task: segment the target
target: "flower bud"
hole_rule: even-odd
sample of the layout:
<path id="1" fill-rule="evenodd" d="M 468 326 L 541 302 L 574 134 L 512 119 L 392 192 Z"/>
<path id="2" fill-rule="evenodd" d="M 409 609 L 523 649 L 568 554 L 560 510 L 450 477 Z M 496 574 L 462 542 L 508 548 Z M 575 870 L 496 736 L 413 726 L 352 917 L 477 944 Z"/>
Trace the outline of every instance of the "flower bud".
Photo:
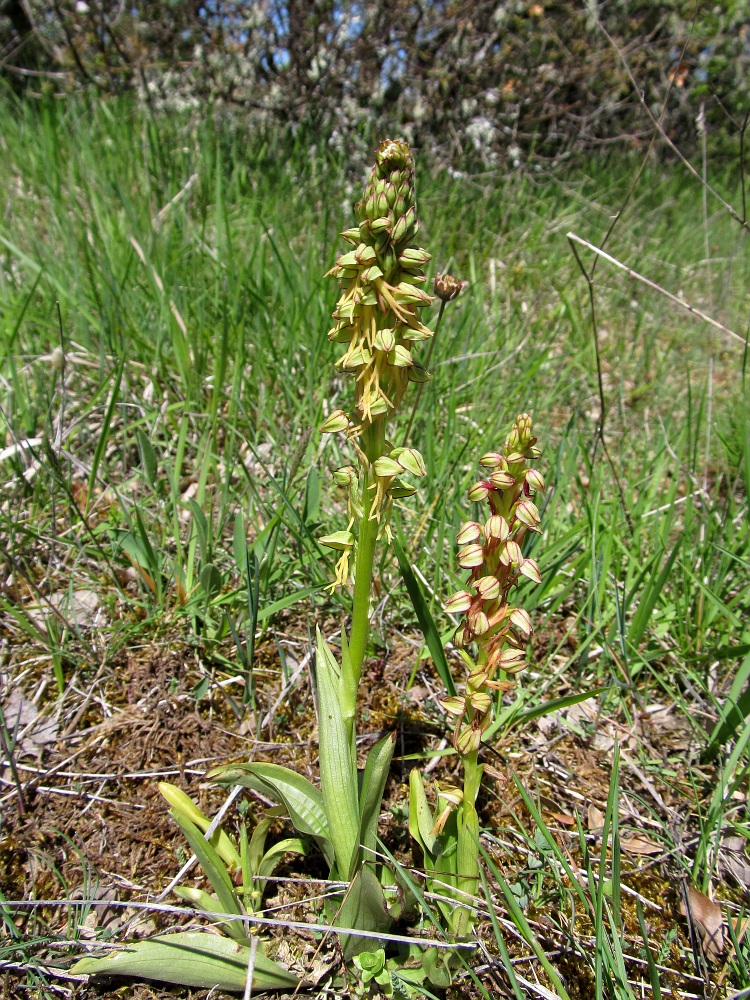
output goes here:
<path id="1" fill-rule="evenodd" d="M 472 597 L 470 593 L 464 590 L 455 593 L 445 601 L 442 605 L 444 611 L 449 614 L 461 614 L 468 611 L 472 603 Z"/>
<path id="2" fill-rule="evenodd" d="M 404 471 L 400 465 L 394 460 L 386 456 L 382 456 L 373 463 L 373 471 L 378 478 L 388 478 L 400 475 Z"/>
<path id="3" fill-rule="evenodd" d="M 518 608 L 512 611 L 510 615 L 510 620 L 513 625 L 526 636 L 530 636 L 533 630 L 532 627 L 529 614 L 523 609 Z"/>
<path id="4" fill-rule="evenodd" d="M 416 360 L 412 360 L 412 363 L 408 370 L 408 378 L 410 382 L 421 384 L 430 380 L 430 375 L 422 364 Z"/>
<path id="5" fill-rule="evenodd" d="M 467 615 L 467 623 L 472 632 L 476 636 L 480 636 L 485 634 L 490 629 L 489 621 L 486 614 L 482 611 L 477 611 L 476 613 Z"/>
<path id="6" fill-rule="evenodd" d="M 540 517 L 536 506 L 529 500 L 521 500 L 514 507 L 513 512 L 518 520 L 533 531 L 537 530 L 540 523 Z"/>
<path id="7" fill-rule="evenodd" d="M 481 691 L 477 691 L 470 695 L 469 700 L 471 707 L 481 714 L 485 714 L 490 711 L 492 704 L 492 699 L 489 693 Z"/>
<path id="8" fill-rule="evenodd" d="M 543 492 L 545 491 L 545 483 L 543 478 L 539 472 L 535 469 L 531 468 L 526 471 L 525 480 L 526 484 L 532 493 Z"/>
<path id="9" fill-rule="evenodd" d="M 487 499 L 490 493 L 491 485 L 486 481 L 479 481 L 472 486 L 467 495 L 470 501 L 481 502 Z"/>
<path id="10" fill-rule="evenodd" d="M 352 532 L 348 530 L 341 530 L 319 538 L 320 543 L 327 546 L 340 551 L 344 551 L 351 548 L 354 544 L 354 536 Z"/>
<path id="11" fill-rule="evenodd" d="M 412 355 L 406 348 L 401 345 L 396 345 L 394 349 L 388 353 L 388 364 L 395 367 L 410 367 L 413 363 Z"/>
<path id="12" fill-rule="evenodd" d="M 471 544 L 460 549 L 458 553 L 458 561 L 462 568 L 469 569 L 481 566 L 484 560 L 484 553 L 481 545 Z"/>
<path id="13" fill-rule="evenodd" d="M 333 474 L 334 483 L 338 486 L 347 488 L 357 484 L 358 480 L 357 474 L 353 468 L 348 466 L 336 470 Z"/>
<path id="14" fill-rule="evenodd" d="M 395 348 L 395 334 L 393 329 L 387 328 L 378 331 L 375 337 L 373 344 L 374 348 L 388 354 Z"/>
<path id="15" fill-rule="evenodd" d="M 431 256 L 425 249 L 409 248 L 408 247 L 399 254 L 398 261 L 401 266 L 407 268 L 421 267 L 431 260 Z"/>
<path id="16" fill-rule="evenodd" d="M 336 433 L 345 431 L 348 429 L 350 422 L 348 415 L 338 408 L 330 414 L 320 427 L 321 433 Z"/>
<path id="17" fill-rule="evenodd" d="M 509 563 L 520 566 L 524 561 L 520 546 L 517 542 L 511 539 L 508 539 L 505 544 L 505 555 L 508 561 L 503 564 L 507 565 Z"/>
<path id="18" fill-rule="evenodd" d="M 497 471 L 490 474 L 489 481 L 493 487 L 503 490 L 513 488 L 516 484 L 515 478 L 511 473 L 504 471 Z"/>
<path id="19" fill-rule="evenodd" d="M 504 456 L 497 452 L 490 452 L 483 455 L 479 460 L 479 465 L 484 468 L 490 468 L 494 469 L 501 465 Z"/>
<path id="20" fill-rule="evenodd" d="M 521 574 L 536 583 L 541 583 L 542 579 L 538 565 L 534 559 L 530 558 L 524 559 L 520 569 Z"/>
<path id="21" fill-rule="evenodd" d="M 393 457 L 404 470 L 418 477 L 424 477 L 427 471 L 424 461 L 420 453 L 416 449 L 410 448 L 393 450 L 398 453 L 391 452 L 391 457 Z"/>
<path id="22" fill-rule="evenodd" d="M 465 698 L 458 696 L 454 696 L 445 699 L 441 699 L 439 703 L 447 713 L 459 717 L 464 714 L 466 705 Z"/>
<path id="23" fill-rule="evenodd" d="M 415 495 L 418 492 L 414 486 L 403 484 L 397 484 L 392 486 L 388 490 L 388 495 L 393 499 L 404 499 Z"/>
<path id="24" fill-rule="evenodd" d="M 488 575 L 478 579 L 474 584 L 477 593 L 484 601 L 491 601 L 496 599 L 500 593 L 500 584 L 498 579 L 494 576 Z"/>
<path id="25" fill-rule="evenodd" d="M 484 530 L 487 538 L 503 542 L 508 538 L 509 532 L 509 527 L 505 518 L 500 515 L 492 515 L 486 522 Z"/>
<path id="26" fill-rule="evenodd" d="M 464 756 L 478 751 L 481 744 L 481 729 L 470 726 L 466 726 L 460 732 L 454 744 L 458 753 Z"/>

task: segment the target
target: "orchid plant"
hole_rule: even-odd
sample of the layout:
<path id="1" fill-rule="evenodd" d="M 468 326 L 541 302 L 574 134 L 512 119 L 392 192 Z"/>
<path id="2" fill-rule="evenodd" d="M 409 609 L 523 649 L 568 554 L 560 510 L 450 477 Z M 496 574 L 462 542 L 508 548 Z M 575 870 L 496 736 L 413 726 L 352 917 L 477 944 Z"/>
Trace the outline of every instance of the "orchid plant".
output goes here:
<path id="1" fill-rule="evenodd" d="M 335 368 L 352 376 L 356 399 L 350 413 L 338 408 L 328 414 L 320 430 L 346 436 L 357 462 L 335 472 L 334 483 L 346 491 L 347 525 L 320 540 L 340 553 L 332 588 L 352 586 L 352 618 L 348 637 L 342 627 L 340 663 L 323 637 L 318 633 L 316 658 L 320 789 L 292 770 L 273 764 L 237 764 L 215 769 L 209 776 L 223 784 L 240 784 L 255 788 L 283 803 L 297 831 L 315 837 L 330 865 L 331 878 L 348 884 L 345 892 L 330 905 L 330 918 L 341 928 L 385 932 L 399 912 L 398 895 L 391 891 L 392 874 L 376 862 L 377 823 L 395 741 L 391 733 L 371 748 L 363 772 L 357 772 L 356 701 L 370 630 L 370 606 L 377 541 L 390 538 L 390 523 L 393 501 L 414 495 L 416 489 L 403 478 L 425 476 L 423 457 L 413 448 L 390 443 L 387 428 L 401 406 L 410 383 L 424 383 L 430 376 L 414 355 L 419 344 L 433 336 L 419 314 L 432 300 L 422 287 L 429 254 L 414 244 L 418 230 L 412 152 L 401 139 L 382 142 L 361 200 L 355 207 L 358 224 L 341 234 L 351 249 L 340 255 L 329 274 L 337 278 L 341 291 L 328 339 L 344 347 Z M 363 950 L 369 941 L 343 934 L 340 941 L 346 958 Z"/>
<path id="2" fill-rule="evenodd" d="M 527 533 L 540 531 L 540 514 L 532 498 L 545 489 L 543 478 L 530 464 L 541 455 L 528 413 L 519 414 L 501 451 L 484 454 L 479 461 L 485 475 L 469 489 L 468 500 L 487 506 L 487 518 L 463 523 L 457 535 L 459 565 L 470 573 L 465 587 L 445 601 L 444 611 L 462 616 L 453 638 L 468 671 L 463 693 L 445 698 L 440 704 L 454 721 L 452 741 L 463 767 L 463 788 L 440 787 L 435 814 L 429 807 L 421 773 L 415 769 L 410 774 L 410 832 L 422 850 L 429 883 L 442 897 L 439 904 L 449 933 L 464 939 L 472 928 L 475 912 L 471 906 L 479 885 L 479 825 L 476 804 L 483 773 L 494 769 L 478 761 L 483 737 L 492 724 L 497 695 L 513 687 L 513 679 L 526 665 L 526 647 L 533 630 L 528 612 L 512 603 L 511 594 L 522 577 L 539 584 L 542 578 L 536 560 L 523 555 L 522 546 Z"/>

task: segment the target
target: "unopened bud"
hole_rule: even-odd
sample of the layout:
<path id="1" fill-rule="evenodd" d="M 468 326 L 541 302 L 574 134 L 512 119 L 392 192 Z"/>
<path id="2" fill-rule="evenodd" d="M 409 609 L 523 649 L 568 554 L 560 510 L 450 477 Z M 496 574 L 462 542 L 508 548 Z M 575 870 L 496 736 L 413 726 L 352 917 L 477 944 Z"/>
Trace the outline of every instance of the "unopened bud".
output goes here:
<path id="1" fill-rule="evenodd" d="M 515 505 L 514 512 L 517 519 L 532 530 L 538 530 L 538 526 L 540 522 L 540 516 L 536 507 L 530 500 L 521 500 Z"/>
<path id="2" fill-rule="evenodd" d="M 477 593 L 483 600 L 490 601 L 494 600 L 500 595 L 500 584 L 497 578 L 493 576 L 485 576 L 474 582 L 474 585 Z"/>
<path id="3" fill-rule="evenodd" d="M 511 623 L 525 635 L 528 636 L 532 634 L 532 627 L 529 614 L 523 609 L 518 608 L 511 611 L 510 618 Z"/>
<path id="4" fill-rule="evenodd" d="M 460 529 L 455 539 L 459 545 L 465 545 L 479 540 L 482 536 L 482 528 L 479 523 L 471 521 L 463 524 Z"/>
<path id="5" fill-rule="evenodd" d="M 388 354 L 395 348 L 395 334 L 393 329 L 387 328 L 379 331 L 376 335 L 373 344 L 374 348 Z"/>
<path id="6" fill-rule="evenodd" d="M 350 423 L 348 415 L 338 408 L 332 412 L 319 428 L 322 433 L 336 433 L 346 431 Z"/>
<path id="7" fill-rule="evenodd" d="M 490 626 L 487 615 L 483 611 L 479 611 L 467 618 L 467 623 L 474 635 L 479 636 L 483 635 L 488 631 Z"/>
<path id="8" fill-rule="evenodd" d="M 535 469 L 528 469 L 525 475 L 525 480 L 527 485 L 533 493 L 540 492 L 544 492 L 546 487 L 544 480 L 540 473 Z"/>
<path id="9" fill-rule="evenodd" d="M 458 561 L 462 568 L 469 569 L 481 566 L 484 560 L 484 553 L 481 545 L 471 544 L 460 549 L 458 553 Z"/>
<path id="10" fill-rule="evenodd" d="M 458 696 L 455 696 L 440 700 L 439 705 L 449 714 L 459 717 L 463 715 L 465 710 L 465 698 Z"/>
<path id="11" fill-rule="evenodd" d="M 396 449 L 390 454 L 404 470 L 418 477 L 424 477 L 426 474 L 426 467 L 423 459 L 421 455 L 416 449 L 410 448 Z"/>
<path id="12" fill-rule="evenodd" d="M 491 484 L 485 481 L 479 481 L 472 486 L 467 495 L 469 500 L 479 502 L 486 500 L 489 495 L 491 487 Z"/>
<path id="13" fill-rule="evenodd" d="M 509 527 L 505 518 L 500 515 L 493 515 L 487 521 L 485 525 L 485 534 L 488 539 L 493 539 L 501 542 L 507 540 L 509 533 Z"/>
<path id="14" fill-rule="evenodd" d="M 378 478 L 387 478 L 397 476 L 401 474 L 403 470 L 399 463 L 387 456 L 382 456 L 373 463 L 373 470 Z"/>
<path id="15" fill-rule="evenodd" d="M 511 473 L 504 471 L 498 471 L 491 474 L 489 478 L 490 483 L 497 488 L 503 490 L 512 488 L 516 483 L 515 477 Z"/>
<path id="16" fill-rule="evenodd" d="M 472 708 L 483 715 L 490 711 L 492 704 L 492 699 L 490 694 L 483 691 L 476 691 L 470 696 L 469 700 Z"/>
<path id="17" fill-rule="evenodd" d="M 538 565 L 534 559 L 525 558 L 520 568 L 521 574 L 537 584 L 541 583 L 542 579 Z"/>
<path id="18" fill-rule="evenodd" d="M 352 467 L 348 466 L 336 470 L 333 474 L 333 479 L 335 484 L 340 487 L 350 487 L 358 482 L 356 471 Z"/>
<path id="19" fill-rule="evenodd" d="M 455 593 L 444 602 L 442 606 L 444 611 L 449 614 L 462 614 L 470 609 L 472 602 L 472 597 L 470 593 L 464 590 Z"/>

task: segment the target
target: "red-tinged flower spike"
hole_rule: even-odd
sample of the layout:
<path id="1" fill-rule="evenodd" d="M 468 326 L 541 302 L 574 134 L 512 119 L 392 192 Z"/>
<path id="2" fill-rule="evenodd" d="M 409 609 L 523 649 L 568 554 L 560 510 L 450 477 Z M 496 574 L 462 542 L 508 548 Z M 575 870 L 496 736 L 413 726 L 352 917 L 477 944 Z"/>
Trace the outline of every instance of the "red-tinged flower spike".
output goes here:
<path id="1" fill-rule="evenodd" d="M 479 749 L 483 732 L 490 725 L 493 701 L 492 691 L 506 691 L 513 685 L 507 678 L 520 672 L 526 666 L 525 645 L 532 632 L 531 618 L 525 610 L 510 605 L 510 593 L 521 577 L 535 583 L 542 582 L 539 567 L 535 559 L 523 556 L 522 545 L 529 532 L 540 530 L 540 514 L 530 496 L 544 490 L 544 479 L 527 464 L 539 454 L 529 414 L 521 414 L 516 420 L 501 452 L 486 452 L 479 461 L 489 476 L 474 484 L 468 494 L 470 501 L 488 503 L 490 510 L 486 522 L 470 521 L 462 525 L 457 537 L 459 565 L 470 572 L 465 589 L 454 594 L 444 606 L 449 612 L 466 616 L 454 636 L 455 645 L 464 650 L 474 644 L 477 651 L 476 663 L 470 670 L 465 697 L 452 699 L 442 704 L 457 718 L 453 741 L 457 751 L 465 757 Z M 471 663 L 468 652 L 463 652 L 464 659 Z"/>

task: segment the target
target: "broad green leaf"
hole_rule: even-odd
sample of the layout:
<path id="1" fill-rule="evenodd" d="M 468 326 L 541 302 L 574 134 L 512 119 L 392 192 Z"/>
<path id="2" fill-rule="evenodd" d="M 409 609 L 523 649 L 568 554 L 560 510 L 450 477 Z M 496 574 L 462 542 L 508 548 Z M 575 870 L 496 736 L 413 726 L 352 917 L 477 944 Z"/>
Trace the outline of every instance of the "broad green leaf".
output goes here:
<path id="1" fill-rule="evenodd" d="M 361 930 L 386 933 L 392 925 L 392 920 L 388 914 L 380 882 L 370 867 L 365 864 L 356 875 L 346 891 L 335 922 L 338 926 Z M 372 948 L 373 944 L 372 938 L 349 935 L 340 935 L 340 943 L 345 959 L 350 960 L 354 955 Z"/>
<path id="2" fill-rule="evenodd" d="M 321 792 L 308 780 L 291 769 L 272 763 L 225 764 L 207 773 L 208 779 L 224 784 L 240 785 L 261 791 L 283 803 L 295 828 L 299 833 L 309 835 L 315 838 L 324 854 L 329 865 L 333 864 L 334 856 L 330 832 Z"/>
<path id="3" fill-rule="evenodd" d="M 116 975 L 131 976 L 202 989 L 219 989 L 238 992 L 244 991 L 251 955 L 251 949 L 220 935 L 201 932 L 177 932 L 137 942 L 102 958 L 87 957 L 77 962 L 70 971 L 75 975 Z M 294 989 L 299 983 L 298 979 L 269 959 L 258 949 L 255 955 L 252 982 L 254 990 Z"/>
<path id="4" fill-rule="evenodd" d="M 445 688 L 450 696 L 456 696 L 456 689 L 438 631 L 416 576 L 399 540 L 394 539 L 394 547 L 399 564 L 399 568 L 420 626 L 434 663 L 437 672 Z"/>
<path id="5" fill-rule="evenodd" d="M 209 601 L 218 596 L 221 591 L 223 581 L 221 572 L 214 563 L 210 562 L 202 566 L 199 576 L 199 581 L 202 589 Z"/>
<path id="6" fill-rule="evenodd" d="M 265 853 L 265 840 L 273 821 L 272 817 L 264 817 L 257 824 L 251 836 L 248 848 L 248 855 L 250 868 L 253 874 L 258 874 L 263 857 Z"/>
<path id="7" fill-rule="evenodd" d="M 219 901 L 217 896 L 200 889 L 192 887 L 176 886 L 173 890 L 174 894 L 180 898 L 193 904 L 203 911 L 209 914 L 223 914 L 224 910 Z"/>
<path id="8" fill-rule="evenodd" d="M 410 771 L 409 784 L 409 832 L 420 846 L 425 854 L 425 863 L 434 861 L 437 838 L 433 832 L 434 820 L 431 809 L 427 800 L 421 773 L 416 767 Z"/>
<path id="9" fill-rule="evenodd" d="M 317 672 L 319 740 L 319 759 L 321 786 L 339 877 L 348 878 L 357 862 L 360 825 L 356 763 L 352 743 L 348 736 L 339 701 L 338 667 L 327 644 L 318 631 L 316 666 Z"/>
<path id="10" fill-rule="evenodd" d="M 370 750 L 362 777 L 359 798 L 360 820 L 359 843 L 365 849 L 363 857 L 366 862 L 373 856 L 368 852 L 376 850 L 377 827 L 385 785 L 387 780 L 395 742 L 395 734 L 388 734 Z"/>
<path id="11" fill-rule="evenodd" d="M 243 911 L 235 893 L 234 887 L 224 864 L 213 846 L 205 840 L 198 828 L 175 809 L 171 809 L 170 813 L 182 830 L 188 841 L 191 848 L 216 894 L 222 913 L 241 915 Z M 239 940 L 244 940 L 248 932 L 241 921 L 227 920 L 222 926 L 227 933 Z"/>
<path id="12" fill-rule="evenodd" d="M 304 842 L 299 838 L 288 838 L 274 844 L 265 854 L 257 870 L 256 875 L 261 878 L 266 879 L 271 876 L 282 859 L 284 854 L 289 853 L 299 854 L 304 856 L 306 853 L 306 848 Z"/>

